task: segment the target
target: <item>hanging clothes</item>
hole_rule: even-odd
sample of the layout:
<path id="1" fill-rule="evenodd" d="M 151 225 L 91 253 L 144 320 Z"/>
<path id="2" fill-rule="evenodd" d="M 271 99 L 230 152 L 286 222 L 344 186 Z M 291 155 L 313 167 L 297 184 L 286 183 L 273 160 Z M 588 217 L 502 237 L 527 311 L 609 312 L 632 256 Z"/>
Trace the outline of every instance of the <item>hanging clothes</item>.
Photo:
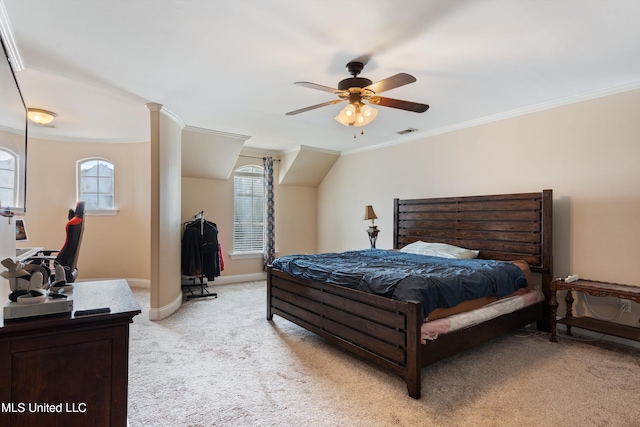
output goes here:
<path id="1" fill-rule="evenodd" d="M 224 259 L 222 245 L 220 242 L 220 239 L 218 239 L 219 241 L 219 254 L 220 270 L 221 272 L 224 271 Z"/>
<path id="2" fill-rule="evenodd" d="M 220 276 L 221 270 L 220 249 L 217 226 L 214 222 L 207 221 L 201 218 L 184 224 L 184 229 L 182 241 L 182 274 L 186 276 L 195 277 L 203 276 L 210 280 L 214 280 L 214 278 Z"/>

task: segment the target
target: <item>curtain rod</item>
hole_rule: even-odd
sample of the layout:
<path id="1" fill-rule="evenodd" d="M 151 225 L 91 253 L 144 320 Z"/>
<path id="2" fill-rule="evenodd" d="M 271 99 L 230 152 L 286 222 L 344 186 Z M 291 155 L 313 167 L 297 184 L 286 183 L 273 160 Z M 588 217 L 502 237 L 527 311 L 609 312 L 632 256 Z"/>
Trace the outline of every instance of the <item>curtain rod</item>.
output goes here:
<path id="1" fill-rule="evenodd" d="M 256 156 L 243 155 L 239 155 L 239 157 L 251 158 L 258 159 L 265 159 L 263 158 L 267 156 L 260 157 Z M 280 161 L 280 159 L 272 159 L 275 161 Z"/>

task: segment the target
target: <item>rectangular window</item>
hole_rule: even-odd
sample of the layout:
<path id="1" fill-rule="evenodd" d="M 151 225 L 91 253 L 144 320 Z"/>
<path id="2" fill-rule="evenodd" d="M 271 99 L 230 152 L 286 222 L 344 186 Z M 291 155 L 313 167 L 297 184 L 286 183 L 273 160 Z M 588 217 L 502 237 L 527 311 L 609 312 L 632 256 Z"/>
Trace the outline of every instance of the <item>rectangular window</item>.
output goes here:
<path id="1" fill-rule="evenodd" d="M 79 163 L 79 200 L 85 201 L 87 210 L 110 210 L 114 209 L 114 167 L 112 163 L 106 160 L 98 159 L 89 159 Z"/>
<path id="2" fill-rule="evenodd" d="M 264 194 L 264 180 L 261 168 L 251 166 L 241 168 L 236 171 L 234 175 L 234 232 L 233 237 L 235 253 L 240 253 L 263 252 Z"/>

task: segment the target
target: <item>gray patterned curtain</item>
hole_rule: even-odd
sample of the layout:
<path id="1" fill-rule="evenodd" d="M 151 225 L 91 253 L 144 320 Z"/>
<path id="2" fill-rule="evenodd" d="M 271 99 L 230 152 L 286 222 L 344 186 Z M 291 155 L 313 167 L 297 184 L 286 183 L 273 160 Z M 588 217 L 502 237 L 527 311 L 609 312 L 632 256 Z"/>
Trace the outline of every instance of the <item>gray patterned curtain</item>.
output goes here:
<path id="1" fill-rule="evenodd" d="M 264 195 L 265 199 L 264 214 L 264 240 L 263 263 L 264 270 L 266 270 L 266 266 L 271 264 L 275 256 L 275 225 L 274 196 L 273 173 L 273 167 L 274 161 L 272 157 L 264 157 Z"/>

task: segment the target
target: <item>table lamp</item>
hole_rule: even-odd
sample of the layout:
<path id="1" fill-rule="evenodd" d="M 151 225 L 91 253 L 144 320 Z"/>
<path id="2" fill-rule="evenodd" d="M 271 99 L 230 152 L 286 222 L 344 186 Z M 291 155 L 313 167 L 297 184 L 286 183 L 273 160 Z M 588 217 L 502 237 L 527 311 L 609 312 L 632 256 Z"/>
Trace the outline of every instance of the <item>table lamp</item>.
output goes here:
<path id="1" fill-rule="evenodd" d="M 378 218 L 375 213 L 371 205 L 367 205 L 365 208 L 365 214 L 363 219 L 372 221 L 371 225 L 367 231 L 369 238 L 371 248 L 375 248 L 376 241 L 379 230 L 377 228 L 374 223 L 374 220 Z"/>

